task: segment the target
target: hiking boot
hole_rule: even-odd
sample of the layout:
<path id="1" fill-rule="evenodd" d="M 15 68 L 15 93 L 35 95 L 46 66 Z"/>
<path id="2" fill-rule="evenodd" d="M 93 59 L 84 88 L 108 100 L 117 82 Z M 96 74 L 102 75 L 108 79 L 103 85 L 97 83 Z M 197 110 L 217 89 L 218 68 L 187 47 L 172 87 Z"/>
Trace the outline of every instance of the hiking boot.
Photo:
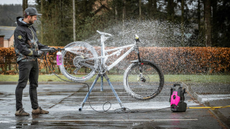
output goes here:
<path id="1" fill-rule="evenodd" d="M 15 116 L 29 116 L 30 114 L 26 112 L 25 112 L 23 108 L 19 109 L 17 112 L 16 110 Z"/>
<path id="2" fill-rule="evenodd" d="M 38 109 L 33 109 L 32 112 L 32 114 L 48 114 L 50 112 L 45 110 L 44 110 L 40 107 L 36 108 Z"/>

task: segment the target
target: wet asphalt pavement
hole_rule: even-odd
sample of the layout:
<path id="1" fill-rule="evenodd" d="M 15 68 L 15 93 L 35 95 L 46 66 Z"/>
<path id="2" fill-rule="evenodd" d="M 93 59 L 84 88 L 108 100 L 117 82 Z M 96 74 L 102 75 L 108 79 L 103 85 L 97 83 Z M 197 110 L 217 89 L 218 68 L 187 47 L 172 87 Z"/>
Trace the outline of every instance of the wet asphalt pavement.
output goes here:
<path id="1" fill-rule="evenodd" d="M 0 128 L 4 129 L 11 128 L 28 128 L 39 129 L 46 128 L 44 129 L 55 128 L 67 129 L 76 128 L 83 129 L 85 128 L 90 129 L 94 128 L 107 129 L 123 128 L 144 129 L 154 128 L 158 129 L 173 128 L 195 128 L 197 129 L 202 128 L 217 129 L 230 127 L 230 108 L 222 108 L 213 110 L 209 109 L 189 109 L 185 112 L 176 113 L 171 111 L 169 107 L 170 105 L 169 101 L 170 89 L 173 83 L 166 83 L 161 93 L 156 97 L 150 100 L 144 101 L 137 100 L 129 96 L 125 91 L 122 83 L 112 83 L 122 102 L 126 110 L 121 110 L 120 106 L 107 83 L 105 81 L 104 86 L 104 91 L 100 92 L 100 86 L 96 85 L 81 112 L 78 110 L 88 90 L 87 86 L 79 84 L 64 84 L 52 83 L 48 84 L 40 83 L 38 89 L 38 93 L 39 105 L 44 109 L 48 110 L 51 113 L 44 115 L 33 115 L 21 117 L 17 117 L 14 115 L 15 111 L 15 90 L 16 84 L 0 84 Z M 188 94 L 185 94 L 185 101 L 189 107 L 225 106 L 230 104 L 230 99 L 229 95 L 230 90 L 230 86 L 226 84 L 221 84 L 218 89 L 215 85 L 207 84 L 202 86 L 197 84 L 182 84 L 187 90 Z M 24 90 L 23 103 L 25 111 L 31 113 L 32 112 L 29 96 L 29 85 Z M 210 97 L 210 95 L 215 95 L 214 97 Z"/>

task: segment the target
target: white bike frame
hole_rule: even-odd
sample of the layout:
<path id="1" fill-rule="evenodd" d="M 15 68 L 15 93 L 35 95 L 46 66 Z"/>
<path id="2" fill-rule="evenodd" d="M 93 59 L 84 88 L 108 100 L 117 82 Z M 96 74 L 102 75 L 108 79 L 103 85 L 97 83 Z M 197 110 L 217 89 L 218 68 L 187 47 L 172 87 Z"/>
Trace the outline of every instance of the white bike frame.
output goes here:
<path id="1" fill-rule="evenodd" d="M 97 31 L 100 35 L 101 33 L 101 56 L 98 57 L 98 59 L 101 59 L 101 67 L 102 69 L 100 70 L 106 71 L 104 70 L 108 71 L 110 70 L 115 66 L 127 56 L 134 50 L 135 50 L 136 46 L 136 42 L 134 42 L 134 44 L 127 45 L 120 47 L 115 48 L 113 49 L 109 49 L 105 50 L 105 44 L 104 42 L 110 37 L 106 37 L 106 35 L 111 36 L 113 35 L 106 33 L 98 31 Z M 115 61 L 111 64 L 108 66 L 105 64 L 107 60 L 110 56 L 117 55 L 119 54 L 120 56 L 120 52 L 124 49 L 126 48 L 129 48 L 129 50 L 127 51 Z M 116 51 L 112 53 L 107 55 L 104 53 L 113 52 L 111 51 Z"/>

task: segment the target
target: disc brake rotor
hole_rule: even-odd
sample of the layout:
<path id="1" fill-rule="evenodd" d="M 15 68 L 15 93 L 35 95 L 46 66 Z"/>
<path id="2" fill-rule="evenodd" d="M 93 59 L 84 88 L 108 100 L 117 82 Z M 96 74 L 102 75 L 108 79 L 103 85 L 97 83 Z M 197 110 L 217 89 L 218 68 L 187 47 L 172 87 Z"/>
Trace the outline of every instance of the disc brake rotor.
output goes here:
<path id="1" fill-rule="evenodd" d="M 143 75 L 138 75 L 137 80 L 139 84 L 139 85 L 143 86 L 149 82 L 150 80 L 149 76 L 147 75 L 145 75 L 141 74 Z"/>

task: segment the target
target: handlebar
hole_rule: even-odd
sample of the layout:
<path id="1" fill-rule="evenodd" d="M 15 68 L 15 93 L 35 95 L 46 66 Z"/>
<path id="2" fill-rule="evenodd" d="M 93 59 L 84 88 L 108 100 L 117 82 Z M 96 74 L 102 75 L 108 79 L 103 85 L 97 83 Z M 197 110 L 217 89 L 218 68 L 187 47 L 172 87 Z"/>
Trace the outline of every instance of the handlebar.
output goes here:
<path id="1" fill-rule="evenodd" d="M 97 30 L 97 31 L 100 35 L 104 35 L 113 36 L 111 34 L 103 32 L 101 32 Z"/>

